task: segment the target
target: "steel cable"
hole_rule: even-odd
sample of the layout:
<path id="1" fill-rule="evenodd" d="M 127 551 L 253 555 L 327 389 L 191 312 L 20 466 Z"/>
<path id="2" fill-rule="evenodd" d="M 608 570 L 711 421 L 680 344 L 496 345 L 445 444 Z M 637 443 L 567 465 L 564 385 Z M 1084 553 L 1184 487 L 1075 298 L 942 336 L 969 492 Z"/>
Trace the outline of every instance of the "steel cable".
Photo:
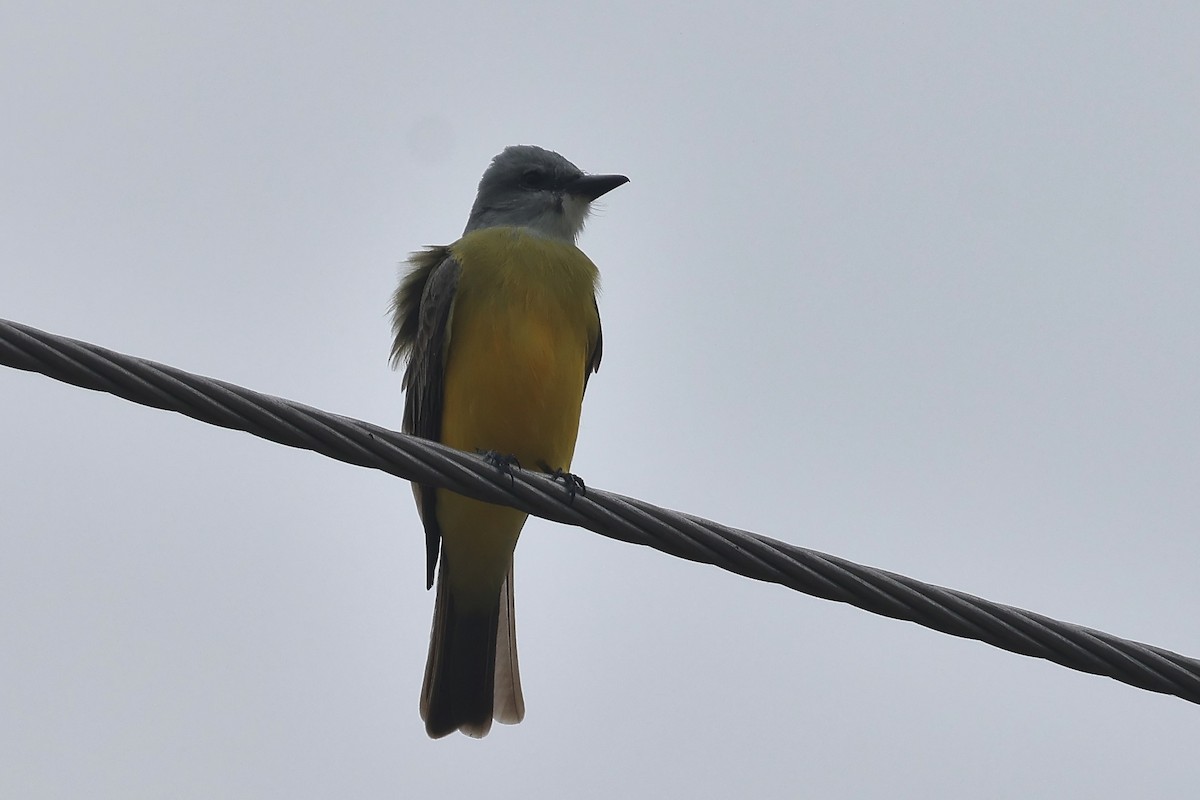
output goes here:
<path id="1" fill-rule="evenodd" d="M 1046 659 L 1075 670 L 1107 676 L 1130 685 L 1200 703 L 1200 661 L 1173 652 L 856 563 L 593 488 L 573 497 L 549 476 L 518 469 L 503 473 L 479 457 L 374 425 L 53 334 L 0 319 L 0 364 L 41 374 L 84 388 L 111 393 L 136 403 L 173 411 L 210 424 L 242 431 L 285 445 L 314 451 L 346 463 L 381 470 L 401 478 L 449 489 L 480 500 L 503 504 L 559 522 L 579 526 L 617 540 L 652 547 L 666 553 L 893 618 L 907 620 L 947 634 L 977 640 L 1016 653 Z"/>

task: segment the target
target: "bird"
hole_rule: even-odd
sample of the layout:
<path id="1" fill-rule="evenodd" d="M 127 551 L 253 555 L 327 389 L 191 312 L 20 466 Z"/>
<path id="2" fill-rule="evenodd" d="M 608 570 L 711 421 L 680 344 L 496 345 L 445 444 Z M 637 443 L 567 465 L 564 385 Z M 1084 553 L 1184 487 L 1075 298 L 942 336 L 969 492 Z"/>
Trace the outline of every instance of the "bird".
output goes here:
<path id="1" fill-rule="evenodd" d="M 588 377 L 600 368 L 603 340 L 597 300 L 598 268 L 575 244 L 596 199 L 629 181 L 623 174 L 586 174 L 557 152 L 531 145 L 514 145 L 494 157 L 483 174 L 462 236 L 451 245 L 426 247 L 412 254 L 392 299 L 392 366 L 405 365 L 403 431 L 465 451 L 483 453 L 498 469 L 537 468 L 568 481 L 570 492 L 582 485 L 570 472 Z M 525 709 L 518 668 L 513 597 L 513 552 L 527 515 L 515 509 L 477 501 L 449 491 L 414 483 L 412 489 L 425 535 L 427 588 L 437 587 L 429 648 L 419 709 L 431 739 L 459 731 L 476 739 L 487 735 L 494 721 L 512 725 L 523 720 Z"/>

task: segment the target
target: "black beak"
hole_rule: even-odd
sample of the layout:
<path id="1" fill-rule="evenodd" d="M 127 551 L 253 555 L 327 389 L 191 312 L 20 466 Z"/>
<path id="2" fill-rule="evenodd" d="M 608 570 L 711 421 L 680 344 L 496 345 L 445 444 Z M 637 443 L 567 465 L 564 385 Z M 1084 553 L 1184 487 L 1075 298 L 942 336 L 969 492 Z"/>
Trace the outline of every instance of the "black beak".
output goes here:
<path id="1" fill-rule="evenodd" d="M 630 181 L 627 177 L 622 175 L 583 175 L 567 184 L 564 188 L 565 192 L 571 195 L 585 197 L 589 202 Z"/>

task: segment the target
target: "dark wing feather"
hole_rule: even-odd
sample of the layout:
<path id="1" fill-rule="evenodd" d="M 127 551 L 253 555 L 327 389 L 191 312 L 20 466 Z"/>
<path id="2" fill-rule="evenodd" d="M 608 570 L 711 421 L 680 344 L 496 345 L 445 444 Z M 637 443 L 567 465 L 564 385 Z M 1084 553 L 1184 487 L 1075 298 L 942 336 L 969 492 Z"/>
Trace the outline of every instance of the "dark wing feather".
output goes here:
<path id="1" fill-rule="evenodd" d="M 446 247 L 432 247 L 412 255 L 409 260 L 412 268 L 401 281 L 392 302 L 394 341 L 392 351 L 393 367 L 408 359 L 402 385 L 406 393 L 403 421 L 403 431 L 438 442 L 441 437 L 445 358 L 450 339 L 449 328 L 461 266 Z M 427 553 L 427 585 L 432 588 L 440 544 L 440 532 L 435 511 L 436 491 L 433 487 L 415 486 L 414 492 L 426 535 Z"/>
<path id="2" fill-rule="evenodd" d="M 602 327 L 597 302 L 593 296 L 593 304 L 596 311 L 596 317 L 597 325 L 595 341 L 592 346 L 585 369 L 584 382 L 584 387 L 585 391 L 591 373 L 598 372 L 602 358 L 603 342 Z"/>

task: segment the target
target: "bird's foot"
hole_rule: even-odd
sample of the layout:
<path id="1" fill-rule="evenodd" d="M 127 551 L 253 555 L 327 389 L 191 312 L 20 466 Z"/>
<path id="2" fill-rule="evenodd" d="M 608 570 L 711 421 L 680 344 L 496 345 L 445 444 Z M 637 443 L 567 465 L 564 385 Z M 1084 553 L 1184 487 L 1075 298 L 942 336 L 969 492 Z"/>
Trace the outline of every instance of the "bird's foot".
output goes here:
<path id="1" fill-rule="evenodd" d="M 513 478 L 513 469 L 522 469 L 519 461 L 515 455 L 510 453 L 506 454 L 493 450 L 487 450 L 477 449 L 476 452 L 482 456 L 486 463 L 496 468 L 501 474 L 506 475 L 510 478 L 510 482 L 515 482 Z"/>
<path id="2" fill-rule="evenodd" d="M 585 482 L 578 475 L 565 471 L 560 468 L 552 468 L 545 462 L 540 462 L 539 467 L 555 481 L 562 481 L 568 493 L 569 500 L 573 501 L 576 495 L 586 495 L 587 490 Z"/>

